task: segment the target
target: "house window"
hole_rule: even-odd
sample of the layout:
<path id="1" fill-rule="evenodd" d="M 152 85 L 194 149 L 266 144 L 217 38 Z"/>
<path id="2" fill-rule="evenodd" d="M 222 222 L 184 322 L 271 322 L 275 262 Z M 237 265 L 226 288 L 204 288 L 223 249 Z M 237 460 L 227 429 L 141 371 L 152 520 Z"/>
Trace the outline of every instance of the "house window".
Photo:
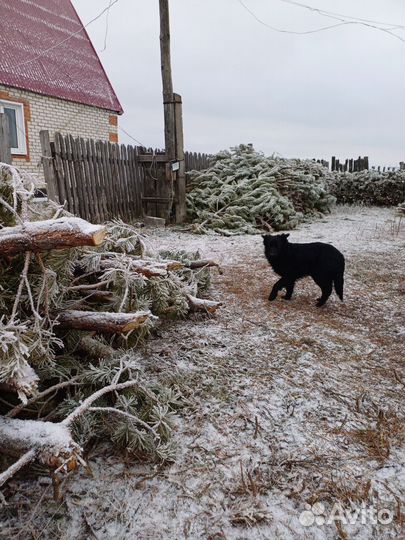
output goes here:
<path id="1" fill-rule="evenodd" d="M 24 117 L 24 109 L 22 104 L 3 100 L 0 100 L 0 113 L 5 113 L 9 120 L 9 127 L 11 147 L 11 154 L 23 155 L 27 154 L 26 135 Z"/>

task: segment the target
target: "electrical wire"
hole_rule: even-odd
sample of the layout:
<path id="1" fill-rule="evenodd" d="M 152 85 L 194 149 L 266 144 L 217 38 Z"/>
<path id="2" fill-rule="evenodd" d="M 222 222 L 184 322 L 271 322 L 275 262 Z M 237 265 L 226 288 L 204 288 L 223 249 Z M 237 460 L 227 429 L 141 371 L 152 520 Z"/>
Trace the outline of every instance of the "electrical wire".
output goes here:
<path id="1" fill-rule="evenodd" d="M 120 126 L 118 124 L 118 129 L 124 133 L 131 139 L 135 142 L 137 143 L 141 146 L 145 148 L 146 148 L 146 145 L 145 145 L 134 137 L 124 129 Z"/>
<path id="2" fill-rule="evenodd" d="M 388 23 L 380 23 L 370 24 L 375 21 L 364 19 L 357 18 L 353 18 L 357 20 L 350 20 L 347 18 L 341 18 L 343 17 L 347 17 L 349 16 L 340 15 L 333 12 L 330 12 L 301 3 L 294 0 L 281 0 L 282 2 L 301 7 L 317 13 L 322 16 L 330 18 L 342 22 L 356 24 L 376 29 L 395 37 L 404 43 L 405 41 L 391 30 L 403 30 L 405 27 L 401 25 L 391 25 Z M 389 26 L 388 28 L 384 28 L 380 26 L 377 26 L 377 24 L 381 24 Z"/>
<path id="3" fill-rule="evenodd" d="M 109 17 L 110 9 L 112 4 L 112 0 L 110 0 L 106 17 L 106 22 L 104 40 L 104 45 L 102 49 L 98 52 L 103 52 L 106 50 L 107 46 L 107 39 L 109 27 Z"/>
<path id="4" fill-rule="evenodd" d="M 280 33 L 295 34 L 300 35 L 314 33 L 318 32 L 343 25 L 349 23 L 340 23 L 335 25 L 331 25 L 317 29 L 308 31 L 293 31 L 282 29 L 277 28 L 270 25 L 259 18 L 249 7 L 244 4 L 242 0 L 237 0 L 248 13 L 258 22 L 264 26 L 273 30 Z"/>
<path id="5" fill-rule="evenodd" d="M 84 25 L 82 25 L 80 29 L 68 35 L 66 38 L 61 41 L 42 51 L 36 56 L 19 64 L 13 66 L 14 68 L 18 68 L 22 66 L 26 65 L 40 58 L 50 51 L 58 47 L 63 44 L 67 41 L 81 32 L 91 24 L 100 18 L 105 12 L 109 12 L 112 6 L 116 4 L 120 0 L 110 0 L 109 5 L 104 8 L 99 14 Z"/>
<path id="6" fill-rule="evenodd" d="M 343 21 L 336 24 L 327 26 L 312 30 L 304 31 L 294 31 L 277 28 L 270 25 L 264 21 L 259 18 L 248 6 L 246 6 L 242 0 L 237 0 L 243 7 L 257 22 L 266 27 L 274 31 L 281 33 L 300 35 L 312 34 L 342 26 L 351 25 L 362 25 L 371 27 L 387 33 L 405 43 L 405 40 L 399 36 L 387 29 L 386 29 L 357 21 L 349 21 L 337 19 Z"/>
<path id="7" fill-rule="evenodd" d="M 364 22 L 371 23 L 378 25 L 389 26 L 393 28 L 405 28 L 405 25 L 399 25 L 392 23 L 388 23 L 357 17 L 345 15 L 338 13 L 325 10 L 311 6 L 298 2 L 294 0 L 280 0 L 280 1 L 302 7 L 318 13 L 325 16 L 332 16 L 343 17 L 343 19 L 348 20 Z"/>

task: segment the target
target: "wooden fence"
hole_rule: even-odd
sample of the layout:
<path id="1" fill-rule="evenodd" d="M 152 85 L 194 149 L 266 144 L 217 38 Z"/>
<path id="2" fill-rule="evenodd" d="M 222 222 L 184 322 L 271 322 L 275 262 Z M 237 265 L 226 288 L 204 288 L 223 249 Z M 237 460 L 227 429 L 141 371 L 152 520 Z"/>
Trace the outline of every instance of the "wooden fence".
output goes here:
<path id="1" fill-rule="evenodd" d="M 186 172 L 193 170 L 202 170 L 207 168 L 210 166 L 211 158 L 213 156 L 203 153 L 189 152 L 185 152 L 185 168 Z"/>
<path id="2" fill-rule="evenodd" d="M 370 169 L 369 164 L 369 160 L 368 156 L 360 157 L 360 155 L 358 159 L 346 159 L 344 163 L 340 163 L 339 159 L 332 155 L 331 162 L 331 171 L 350 172 L 357 172 Z M 399 162 L 399 166 L 372 166 L 371 169 L 379 172 L 394 171 L 399 169 L 402 170 L 405 168 L 404 162 Z M 323 160 L 317 160 L 318 162 L 322 162 L 322 164 L 326 164 L 325 166 L 329 167 L 328 162 L 323 162 Z"/>
<path id="3" fill-rule="evenodd" d="M 400 161 L 399 166 L 372 166 L 371 169 L 375 171 L 382 172 L 391 172 L 399 170 L 405 170 L 404 163 Z"/>
<path id="4" fill-rule="evenodd" d="M 59 133 L 55 133 L 54 142 L 50 143 L 49 132 L 43 130 L 40 135 L 42 149 L 44 170 L 48 197 L 60 203 L 65 203 L 66 209 L 76 215 L 93 222 L 98 223 L 114 218 L 119 218 L 128 221 L 138 218 L 142 215 L 141 185 L 144 179 L 144 171 L 138 164 L 138 148 L 99 141 L 87 140 L 80 138 L 75 138 L 71 135 L 64 136 Z"/>
<path id="5" fill-rule="evenodd" d="M 344 163 L 340 163 L 340 160 L 333 156 L 332 155 L 331 162 L 331 171 L 350 172 L 355 172 L 369 169 L 369 160 L 368 156 L 360 157 L 359 155 L 358 159 L 349 159 L 351 158 L 346 159 Z"/>
<path id="6" fill-rule="evenodd" d="M 168 162 L 164 151 L 106 142 L 91 140 L 55 133 L 52 143 L 48 131 L 41 131 L 40 135 L 45 178 L 49 198 L 65 205 L 67 210 L 83 218 L 96 223 L 119 218 L 125 221 L 132 221 L 148 215 L 171 219 L 178 200 L 176 185 L 176 172 L 178 168 L 178 162 Z M 206 168 L 208 161 L 208 155 L 185 152 L 185 170 Z"/>

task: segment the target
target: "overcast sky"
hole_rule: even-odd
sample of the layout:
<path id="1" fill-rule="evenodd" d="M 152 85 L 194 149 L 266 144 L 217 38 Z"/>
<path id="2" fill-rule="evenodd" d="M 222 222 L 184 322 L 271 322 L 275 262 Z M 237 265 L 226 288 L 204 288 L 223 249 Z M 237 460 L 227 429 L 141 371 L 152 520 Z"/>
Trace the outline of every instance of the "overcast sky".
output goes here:
<path id="1" fill-rule="evenodd" d="M 342 158 L 369 155 L 372 164 L 394 165 L 405 158 L 404 43 L 384 32 L 355 23 L 312 34 L 300 35 L 276 32 L 261 24 L 236 0 L 170 0 L 172 62 L 174 91 L 182 95 L 186 149 L 205 152 L 213 152 L 241 143 L 252 142 L 257 149 L 269 154 L 275 152 L 287 157 L 329 158 L 332 154 Z M 119 0 L 109 11 L 106 47 L 103 52 L 107 23 L 106 14 L 86 28 L 124 108 L 124 114 L 119 121 L 120 126 L 146 146 L 163 147 L 163 118 L 161 91 L 158 0 Z M 281 0 L 243 0 L 244 4 L 263 22 L 281 29 L 299 32 L 321 28 L 339 22 Z M 405 3 L 401 0 L 301 0 L 308 5 L 354 17 L 405 26 Z M 72 0 L 84 25 L 109 4 L 109 0 Z M 133 141 L 121 131 L 119 139 L 127 144 Z M 405 39 L 405 30 L 396 30 L 397 34 Z"/>

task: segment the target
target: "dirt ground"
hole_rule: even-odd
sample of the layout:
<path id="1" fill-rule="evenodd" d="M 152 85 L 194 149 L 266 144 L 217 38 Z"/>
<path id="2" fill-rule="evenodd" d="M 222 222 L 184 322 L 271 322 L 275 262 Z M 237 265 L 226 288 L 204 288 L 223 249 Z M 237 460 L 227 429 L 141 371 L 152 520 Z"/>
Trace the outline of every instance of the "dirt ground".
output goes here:
<path id="1" fill-rule="evenodd" d="M 66 498 L 61 504 L 52 503 L 51 490 L 46 479 L 39 480 L 34 500 L 29 504 L 20 496 L 8 501 L 24 524 L 15 538 L 24 539 L 200 540 L 289 539 L 331 540 L 338 538 L 369 539 L 404 538 L 404 370 L 405 226 L 392 210 L 369 208 L 339 208 L 330 216 L 291 232 L 290 241 L 324 241 L 333 243 L 346 257 L 345 300 L 342 304 L 334 293 L 324 308 L 314 307 L 319 288 L 309 279 L 298 282 L 292 301 L 267 302 L 269 291 L 276 278 L 264 258 L 261 235 L 236 237 L 198 236 L 169 230 L 153 232 L 149 241 L 154 247 L 199 250 L 202 256 L 218 260 L 224 273 L 213 272 L 213 284 L 210 296 L 224 304 L 213 318 L 199 317 L 163 325 L 141 352 L 144 368 L 180 391 L 186 400 L 175 421 L 176 461 L 171 465 L 123 463 L 121 456 L 107 456 L 99 449 L 90 456 L 93 478 L 82 473 L 71 478 L 65 486 Z M 15 528 L 0 524 L 0 538 L 10 538 Z"/>

